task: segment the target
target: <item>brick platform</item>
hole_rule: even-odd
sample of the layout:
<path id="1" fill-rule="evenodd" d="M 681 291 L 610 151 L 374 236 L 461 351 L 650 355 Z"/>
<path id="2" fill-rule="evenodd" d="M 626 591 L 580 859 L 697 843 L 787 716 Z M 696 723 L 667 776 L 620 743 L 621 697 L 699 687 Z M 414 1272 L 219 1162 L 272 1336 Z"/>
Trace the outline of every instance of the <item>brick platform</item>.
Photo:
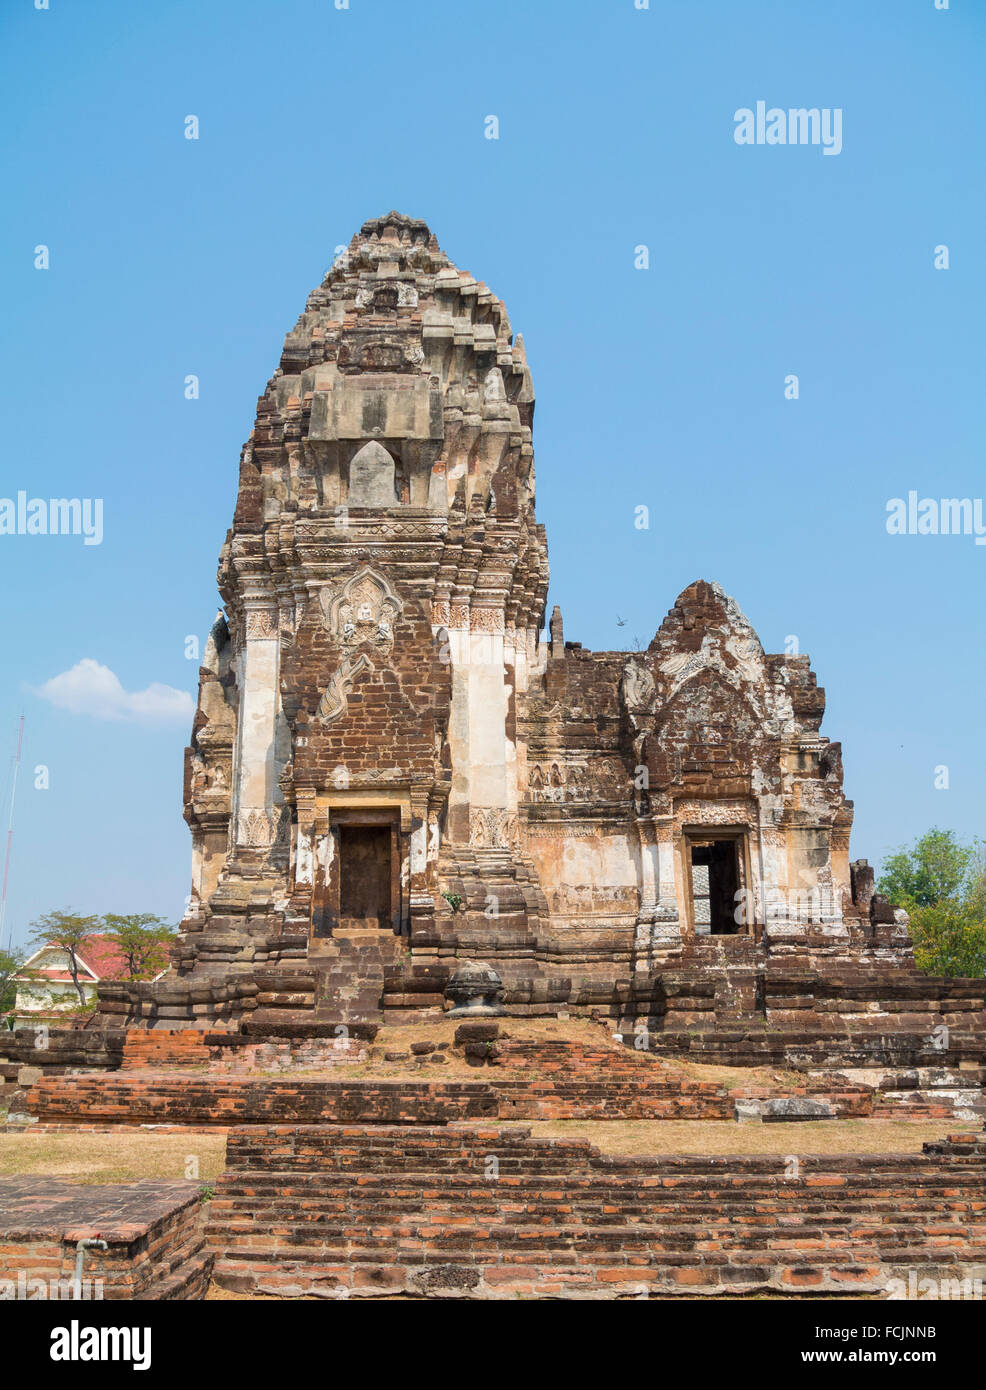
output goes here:
<path id="1" fill-rule="evenodd" d="M 956 1114 L 957 1103 L 969 1104 L 979 1092 L 955 1090 L 953 1076 L 943 1072 L 953 1089 L 900 1091 L 890 1088 L 898 1073 L 874 1074 L 873 1083 L 859 1077 L 822 1073 L 764 1081 L 740 1077 L 735 1085 L 691 1079 L 677 1066 L 604 1036 L 586 1041 L 499 1035 L 497 1024 L 464 1025 L 438 1043 L 416 1042 L 405 1052 L 392 1052 L 356 1039 L 293 1041 L 192 1032 L 134 1032 L 128 1036 L 123 1068 L 115 1073 L 40 1077 L 26 1098 L 26 1109 L 46 1123 L 107 1124 L 131 1123 L 229 1126 L 244 1123 L 295 1123 L 440 1124 L 469 1120 L 523 1119 L 540 1120 L 732 1120 L 738 1101 L 781 1098 L 789 1104 L 789 1118 L 862 1118 L 900 1114 L 917 1119 L 975 1118 L 972 1112 Z M 373 1076 L 371 1068 L 396 1064 L 409 1074 L 401 1079 Z M 459 1074 L 434 1074 L 434 1061 L 459 1061 Z M 360 1065 L 360 1072 L 346 1077 L 350 1065 Z M 886 1090 L 875 1087 L 882 1075 Z"/>
<path id="2" fill-rule="evenodd" d="M 211 1051 L 205 1040 L 207 1036 L 193 1029 L 153 1031 L 131 1029 L 126 1032 L 120 1069 L 129 1070 L 167 1066 L 184 1066 L 209 1065 Z"/>
<path id="3" fill-rule="evenodd" d="M 167 1123 L 226 1126 L 248 1123 L 339 1123 L 431 1125 L 470 1120 L 521 1119 L 734 1119 L 734 1101 L 723 1088 L 711 1083 L 664 1081 L 656 1068 L 646 1088 L 639 1080 L 567 1079 L 472 1081 L 347 1081 L 215 1076 L 178 1070 L 43 1078 L 28 1092 L 28 1110 L 43 1122 L 104 1123 Z"/>
<path id="4" fill-rule="evenodd" d="M 237 1128 L 229 1136 L 228 1165 L 210 1208 L 208 1236 L 217 1252 L 216 1279 L 230 1289 L 286 1295 L 586 1298 L 729 1294 L 887 1294 L 889 1280 L 908 1275 L 957 1280 L 986 1277 L 986 1147 L 972 1139 L 945 1143 L 922 1155 L 800 1157 L 797 1167 L 778 1157 L 605 1157 L 583 1141 L 534 1141 L 526 1130 L 465 1127 L 435 1129 L 274 1126 Z"/>
<path id="5" fill-rule="evenodd" d="M 78 1185 L 52 1178 L 0 1178 L 0 1281 L 22 1286 L 41 1279 L 49 1297 L 70 1297 L 79 1240 L 98 1237 L 106 1241 L 109 1249 L 90 1248 L 84 1252 L 84 1297 L 161 1300 L 202 1299 L 209 1283 L 213 1256 L 205 1248 L 198 1183 L 143 1180 L 137 1183 L 100 1186 Z M 39 1297 L 28 1288 L 26 1296 Z"/>

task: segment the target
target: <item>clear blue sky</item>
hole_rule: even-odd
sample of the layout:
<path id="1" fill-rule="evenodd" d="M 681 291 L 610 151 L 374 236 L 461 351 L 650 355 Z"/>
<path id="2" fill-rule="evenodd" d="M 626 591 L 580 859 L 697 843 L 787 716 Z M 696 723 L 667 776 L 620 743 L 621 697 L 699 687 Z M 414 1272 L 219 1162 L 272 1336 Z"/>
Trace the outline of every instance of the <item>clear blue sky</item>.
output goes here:
<path id="1" fill-rule="evenodd" d="M 819 0 L 651 0 L 538 0 L 490 5 L 457 0 L 281 0 L 84 0 L 3 0 L 0 84 L 6 150 L 0 251 L 5 325 L 2 494 L 103 498 L 103 544 L 68 537 L 0 536 L 4 615 L 0 759 L 12 754 L 17 715 L 27 714 L 8 915 L 17 942 L 33 916 L 53 908 L 180 913 L 189 882 L 189 838 L 179 810 L 187 718 L 151 720 L 118 689 L 118 720 L 71 712 L 34 692 L 86 659 L 109 669 L 130 694 L 157 683 L 193 693 L 198 663 L 184 658 L 186 634 L 205 636 L 216 609 L 215 564 L 234 504 L 238 454 L 285 334 L 334 255 L 364 220 L 393 208 L 426 219 L 451 257 L 499 293 L 526 342 L 538 397 L 535 431 L 539 518 L 548 525 L 553 602 L 562 603 L 567 637 L 601 649 L 647 642 L 682 588 L 696 577 L 718 580 L 741 604 L 771 651 L 795 634 L 829 695 L 823 732 L 844 743 L 847 794 L 857 802 L 853 852 L 875 860 L 936 822 L 971 837 L 982 832 L 985 549 L 968 537 L 888 536 L 884 508 L 892 496 L 983 497 L 985 7 L 981 0 Z M 756 104 L 842 108 L 844 148 L 737 146 L 733 112 Z M 950 269 L 934 270 L 933 247 L 949 246 Z M 634 270 L 634 247 L 650 247 L 650 270 Z M 36 245 L 50 246 L 50 270 L 33 268 Z M 636 505 L 650 506 L 650 530 L 633 528 Z M 800 400 L 784 400 L 787 374 L 800 377 Z M 184 399 L 184 377 L 200 377 L 200 399 Z M 500 140 L 484 139 L 484 117 L 499 117 Z M 200 140 L 184 139 L 186 115 L 199 117 Z M 51 769 L 48 790 L 33 787 L 37 765 Z M 939 764 L 949 766 L 950 789 L 934 789 Z"/>

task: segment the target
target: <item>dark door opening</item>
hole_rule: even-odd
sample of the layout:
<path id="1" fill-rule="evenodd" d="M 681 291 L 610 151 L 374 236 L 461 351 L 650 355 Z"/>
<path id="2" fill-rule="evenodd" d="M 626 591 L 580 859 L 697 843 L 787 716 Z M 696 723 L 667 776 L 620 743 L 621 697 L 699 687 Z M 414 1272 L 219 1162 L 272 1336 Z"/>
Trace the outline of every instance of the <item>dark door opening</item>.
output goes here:
<path id="1" fill-rule="evenodd" d="M 392 866 L 392 829 L 388 826 L 341 825 L 339 829 L 340 841 L 340 898 L 339 925 L 344 928 L 392 927 L 392 907 L 391 890 Z"/>
<path id="2" fill-rule="evenodd" d="M 697 935 L 710 934 L 734 934 L 738 929 L 736 915 L 739 878 L 736 840 L 730 839 L 692 845 L 691 852 L 692 894 L 695 931 Z"/>

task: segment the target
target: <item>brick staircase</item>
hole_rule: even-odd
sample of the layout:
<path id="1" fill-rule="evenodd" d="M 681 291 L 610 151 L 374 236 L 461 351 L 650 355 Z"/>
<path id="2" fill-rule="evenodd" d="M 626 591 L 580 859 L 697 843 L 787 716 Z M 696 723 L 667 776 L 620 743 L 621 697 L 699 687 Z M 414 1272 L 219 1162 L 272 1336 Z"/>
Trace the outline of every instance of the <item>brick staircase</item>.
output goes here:
<path id="1" fill-rule="evenodd" d="M 965 1122 L 986 1120 L 986 1095 L 983 1088 L 986 1077 L 986 1069 L 980 1067 L 957 1072 L 947 1068 L 896 1069 L 882 1077 L 876 1094 L 873 1114 L 874 1118 L 889 1119 L 905 1117 L 915 1119 L 959 1118 Z"/>
<path id="2" fill-rule="evenodd" d="M 404 953 L 404 942 L 387 929 L 337 928 L 333 936 L 319 943 L 319 950 L 308 958 L 316 970 L 315 1021 L 318 1025 L 343 1026 L 352 1035 L 371 1035 L 383 1021 L 383 999 L 386 973 L 396 968 Z"/>
<path id="3" fill-rule="evenodd" d="M 217 1251 L 215 1278 L 227 1288 L 249 1292 L 332 1297 L 395 1295 L 483 1298 L 522 1297 L 602 1298 L 752 1293 L 887 1295 L 888 1281 L 915 1271 L 922 1277 L 958 1279 L 986 1277 L 986 1147 L 980 1141 L 933 1146 L 923 1155 L 801 1157 L 795 1165 L 779 1157 L 605 1157 L 581 1141 L 536 1141 L 519 1129 L 293 1127 L 236 1128 L 229 1136 L 228 1166 L 211 1205 L 206 1235 Z"/>
<path id="4" fill-rule="evenodd" d="M 752 938 L 741 936 L 708 936 L 686 946 L 676 964 L 676 968 L 694 971 L 697 976 L 704 970 L 714 972 L 714 992 L 712 996 L 716 1021 L 726 1023 L 762 1017 L 763 1007 L 763 971 L 758 966 L 758 949 Z"/>

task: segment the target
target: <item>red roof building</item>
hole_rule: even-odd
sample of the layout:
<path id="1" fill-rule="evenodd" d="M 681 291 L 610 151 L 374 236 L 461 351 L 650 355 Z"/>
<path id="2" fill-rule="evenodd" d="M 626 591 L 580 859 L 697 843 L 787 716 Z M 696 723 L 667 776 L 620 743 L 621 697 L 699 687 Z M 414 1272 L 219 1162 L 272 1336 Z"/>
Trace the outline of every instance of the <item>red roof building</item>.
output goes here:
<path id="1" fill-rule="evenodd" d="M 68 952 L 56 943 L 50 942 L 37 950 L 26 962 L 14 978 L 17 988 L 15 1011 L 17 1015 L 37 1015 L 70 1010 L 80 1005 L 78 992 L 72 978 Z M 75 952 L 78 968 L 78 981 L 88 1004 L 95 1001 L 97 984 L 102 981 L 127 978 L 129 973 L 127 959 L 109 937 L 103 934 L 94 934 Z"/>

